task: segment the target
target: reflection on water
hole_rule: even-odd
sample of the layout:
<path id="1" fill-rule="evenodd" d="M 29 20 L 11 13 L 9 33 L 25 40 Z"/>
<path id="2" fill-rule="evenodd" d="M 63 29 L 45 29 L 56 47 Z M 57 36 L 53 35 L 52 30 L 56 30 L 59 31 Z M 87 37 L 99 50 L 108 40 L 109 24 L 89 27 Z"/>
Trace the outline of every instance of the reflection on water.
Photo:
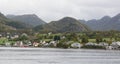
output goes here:
<path id="1" fill-rule="evenodd" d="M 1 47 L 0 50 L 0 64 L 120 64 L 120 51 L 106 50 L 94 50 L 78 49 L 60 49 L 44 48 L 7 48 Z"/>

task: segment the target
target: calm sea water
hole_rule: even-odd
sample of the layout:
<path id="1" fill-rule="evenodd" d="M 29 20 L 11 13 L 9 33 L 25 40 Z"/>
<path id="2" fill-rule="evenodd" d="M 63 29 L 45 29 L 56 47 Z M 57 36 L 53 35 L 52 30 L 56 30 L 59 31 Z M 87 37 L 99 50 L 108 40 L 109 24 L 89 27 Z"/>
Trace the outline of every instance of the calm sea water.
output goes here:
<path id="1" fill-rule="evenodd" d="M 94 50 L 78 49 L 60 49 L 44 48 L 7 48 L 1 47 L 0 50 L 0 64 L 120 64 L 120 51 L 106 50 Z"/>

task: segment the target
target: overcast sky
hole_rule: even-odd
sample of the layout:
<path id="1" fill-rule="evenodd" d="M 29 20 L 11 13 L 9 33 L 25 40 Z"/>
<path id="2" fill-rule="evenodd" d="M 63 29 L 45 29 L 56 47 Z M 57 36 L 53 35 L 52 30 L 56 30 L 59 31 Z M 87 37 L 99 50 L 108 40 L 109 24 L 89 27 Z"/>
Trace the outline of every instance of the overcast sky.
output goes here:
<path id="1" fill-rule="evenodd" d="M 60 19 L 63 17 L 68 16 L 73 17 L 77 19 L 83 19 L 87 20 L 92 19 L 98 19 L 106 15 L 114 16 L 115 15 L 119 13 L 120 13 L 120 0 L 0 0 L 0 12 L 1 12 L 6 15 L 7 14 L 13 14 L 17 15 L 28 14 L 35 14 L 39 16 L 39 17 L 47 22 L 48 22 Z"/>

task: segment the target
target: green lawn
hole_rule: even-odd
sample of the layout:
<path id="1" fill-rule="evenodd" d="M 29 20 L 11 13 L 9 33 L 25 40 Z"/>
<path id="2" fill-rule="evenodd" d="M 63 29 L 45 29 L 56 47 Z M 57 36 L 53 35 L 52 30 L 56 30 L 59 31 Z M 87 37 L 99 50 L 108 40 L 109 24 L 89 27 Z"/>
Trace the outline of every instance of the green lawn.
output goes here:
<path id="1" fill-rule="evenodd" d="M 8 39 L 6 38 L 0 38 L 0 44 L 5 44 L 3 43 L 8 42 Z"/>
<path id="2" fill-rule="evenodd" d="M 7 42 L 11 43 L 15 43 L 15 41 L 8 41 L 8 39 L 6 38 L 0 38 L 0 45 L 2 45 Z"/>

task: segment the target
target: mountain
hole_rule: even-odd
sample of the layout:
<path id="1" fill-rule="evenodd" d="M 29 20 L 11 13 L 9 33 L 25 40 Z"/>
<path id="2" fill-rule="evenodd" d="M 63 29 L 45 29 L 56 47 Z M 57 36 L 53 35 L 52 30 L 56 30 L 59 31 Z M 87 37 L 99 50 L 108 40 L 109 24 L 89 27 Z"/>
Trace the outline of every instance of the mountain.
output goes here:
<path id="1" fill-rule="evenodd" d="M 103 31 L 116 30 L 120 31 L 120 27 L 119 29 L 120 25 L 120 14 L 117 15 L 113 17 L 107 16 L 105 16 L 100 19 L 94 19 L 86 21 L 82 22 L 84 21 L 78 20 L 81 22 L 91 28 L 91 30 L 98 31 Z"/>
<path id="2" fill-rule="evenodd" d="M 29 26 L 23 23 L 11 20 L 7 18 L 1 13 L 0 14 L 0 31 L 6 31 L 20 29 L 24 29 L 29 27 L 26 26 Z"/>
<path id="3" fill-rule="evenodd" d="M 36 30 L 48 32 L 75 32 L 88 31 L 88 29 L 85 25 L 81 23 L 77 20 L 73 18 L 69 17 L 64 17 L 66 18 L 63 18 L 57 21 L 53 21 L 49 23 L 44 25 L 40 25 L 34 28 Z"/>
<path id="4" fill-rule="evenodd" d="M 1 12 L 0 14 L 0 31 L 13 30 L 15 30 L 15 28 L 10 26 L 6 25 L 6 23 L 11 22 L 10 20 L 5 17 Z"/>
<path id="5" fill-rule="evenodd" d="M 21 22 L 31 25 L 32 27 L 36 27 L 34 26 L 45 24 L 47 22 L 45 22 L 36 15 L 34 14 L 29 14 L 25 15 L 16 15 L 18 16 L 14 15 L 7 15 L 7 18 L 12 19 L 12 20 Z"/>

